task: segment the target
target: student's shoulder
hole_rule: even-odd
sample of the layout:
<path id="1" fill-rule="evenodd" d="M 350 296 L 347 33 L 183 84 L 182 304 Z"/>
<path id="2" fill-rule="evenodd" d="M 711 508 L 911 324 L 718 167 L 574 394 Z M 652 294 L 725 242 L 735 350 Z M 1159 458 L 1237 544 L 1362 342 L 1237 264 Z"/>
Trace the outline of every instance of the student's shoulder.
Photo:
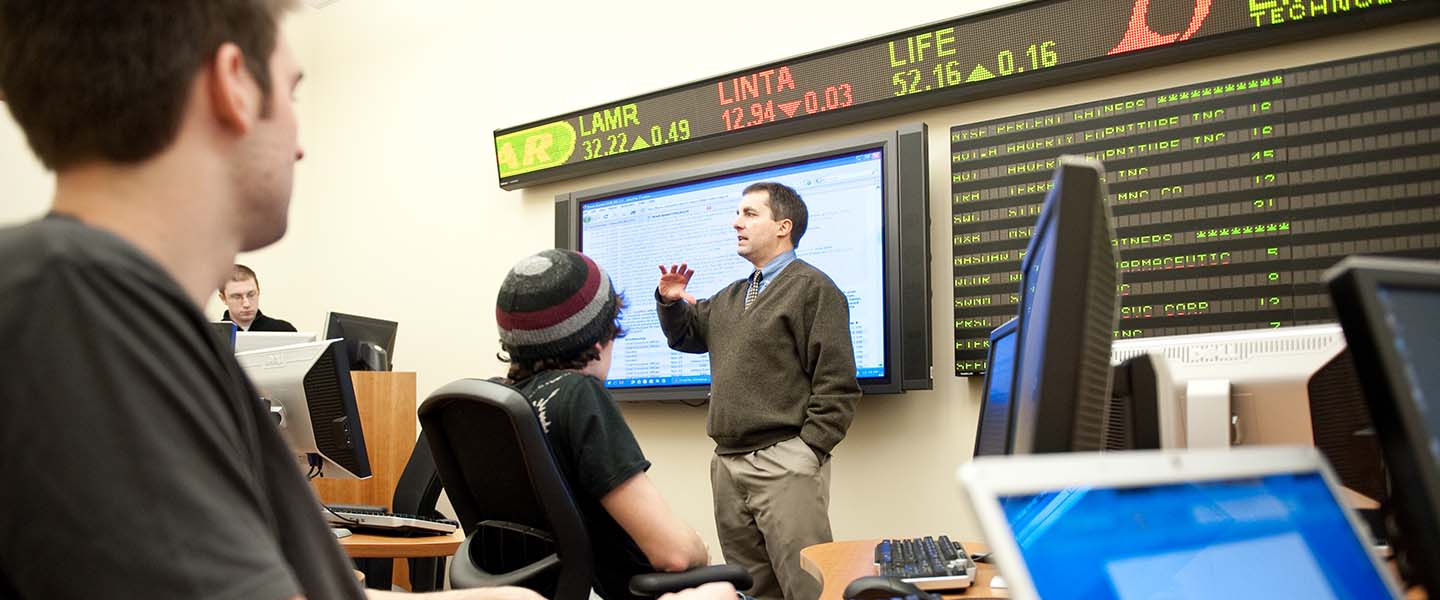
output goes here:
<path id="1" fill-rule="evenodd" d="M 45 288 L 86 285 L 90 280 L 84 275 L 91 274 L 129 275 L 143 279 L 158 269 L 134 248 L 112 234 L 92 228 L 70 219 L 51 217 L 16 226 L 0 228 L 0 256 L 6 257 L 0 263 L 0 294 L 13 297 L 17 293 Z"/>
<path id="2" fill-rule="evenodd" d="M 564 397 L 568 399 L 588 397 L 609 397 L 609 392 L 600 380 L 592 376 L 569 370 L 546 371 L 536 375 L 533 387 L 532 394 L 542 397 Z"/>
<path id="3" fill-rule="evenodd" d="M 66 251 L 67 240 L 43 220 L 22 225 L 0 228 L 0 255 L 6 258 L 0 262 L 0 291 L 13 298 L 13 293 L 39 283 L 42 275 L 65 268 L 66 263 L 71 262 L 70 253 Z"/>
<path id="4" fill-rule="evenodd" d="M 284 332 L 295 332 L 299 330 L 291 323 L 284 320 L 271 317 L 260 313 L 257 317 L 254 325 L 252 325 L 252 330 L 257 331 Z"/>
<path id="5" fill-rule="evenodd" d="M 559 417 L 561 421 L 583 418 L 587 415 L 611 412 L 618 409 L 613 398 L 602 382 L 596 378 L 573 371 L 557 371 L 543 372 L 535 376 L 534 386 L 528 386 L 527 398 L 538 407 L 542 406 L 549 414 Z"/>

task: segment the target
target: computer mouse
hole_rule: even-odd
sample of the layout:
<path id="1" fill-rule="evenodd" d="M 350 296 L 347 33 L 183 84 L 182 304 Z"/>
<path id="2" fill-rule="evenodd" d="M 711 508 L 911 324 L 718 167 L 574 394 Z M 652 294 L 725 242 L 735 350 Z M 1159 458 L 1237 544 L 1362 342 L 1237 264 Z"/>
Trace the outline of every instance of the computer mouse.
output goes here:
<path id="1" fill-rule="evenodd" d="M 847 600 L 887 600 L 893 598 L 904 598 L 908 596 L 916 596 L 922 599 L 930 598 L 929 594 L 923 591 L 913 584 L 904 581 L 898 577 L 876 576 L 866 576 L 855 579 L 843 590 L 843 597 Z"/>

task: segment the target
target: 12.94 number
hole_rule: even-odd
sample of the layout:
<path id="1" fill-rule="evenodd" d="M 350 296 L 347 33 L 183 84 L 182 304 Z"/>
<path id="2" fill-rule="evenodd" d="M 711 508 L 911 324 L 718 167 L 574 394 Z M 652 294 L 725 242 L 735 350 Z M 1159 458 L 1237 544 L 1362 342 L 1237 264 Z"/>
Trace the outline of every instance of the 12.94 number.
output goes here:
<path id="1" fill-rule="evenodd" d="M 835 85 L 828 86 L 819 91 L 813 90 L 806 91 L 800 99 L 777 103 L 773 100 L 751 103 L 748 108 L 738 107 L 729 108 L 722 111 L 721 116 L 724 122 L 725 132 L 776 121 L 779 118 L 789 118 L 800 112 L 807 115 L 848 107 L 854 103 L 852 86 L 848 83 L 840 83 Z M 778 109 L 783 117 L 776 117 Z"/>

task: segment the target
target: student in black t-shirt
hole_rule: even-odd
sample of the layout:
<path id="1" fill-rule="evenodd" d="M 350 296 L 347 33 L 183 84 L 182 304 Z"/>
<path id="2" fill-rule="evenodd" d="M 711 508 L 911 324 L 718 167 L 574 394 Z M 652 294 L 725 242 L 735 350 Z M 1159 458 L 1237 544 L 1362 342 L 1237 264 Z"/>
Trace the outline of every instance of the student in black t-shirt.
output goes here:
<path id="1" fill-rule="evenodd" d="M 17 351 L 7 356 L 0 392 L 0 598 L 360 598 L 364 593 L 307 483 L 233 356 L 212 335 L 202 308 L 239 253 L 270 245 L 285 233 L 294 164 L 301 158 L 292 95 L 301 73 L 278 27 L 285 0 L 215 0 L 176 2 L 4 1 L 0 1 L 0 91 L 36 156 L 58 176 L 51 214 L 40 220 L 0 231 L 0 338 Z M 529 589 L 493 588 L 448 593 L 447 597 L 483 600 L 541 600 Z"/>
<path id="2" fill-rule="evenodd" d="M 227 308 L 220 320 L 233 322 L 240 331 L 267 332 L 296 332 L 296 328 L 289 322 L 264 315 L 260 310 L 260 289 L 258 278 L 253 270 L 243 264 L 235 264 L 229 276 L 219 288 L 220 299 L 226 304 Z"/>
<path id="3" fill-rule="evenodd" d="M 646 474 L 649 464 L 603 382 L 608 373 L 614 340 L 620 332 L 618 320 L 621 302 L 606 273 L 588 257 L 570 250 L 551 249 L 523 259 L 509 271 L 500 289 L 496 309 L 503 359 L 509 362 L 508 379 L 531 401 L 590 530 L 596 563 L 595 591 L 608 600 L 630 597 L 627 581 L 635 574 L 660 571 L 677 571 L 708 564 L 708 551 L 698 534 L 675 515 Z M 727 586 L 701 588 L 710 594 Z"/>

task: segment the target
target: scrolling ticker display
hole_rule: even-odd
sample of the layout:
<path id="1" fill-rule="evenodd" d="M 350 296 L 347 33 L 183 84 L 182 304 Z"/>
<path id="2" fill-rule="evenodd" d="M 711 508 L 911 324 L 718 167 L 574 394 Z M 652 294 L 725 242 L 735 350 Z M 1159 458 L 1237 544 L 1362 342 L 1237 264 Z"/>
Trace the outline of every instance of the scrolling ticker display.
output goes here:
<path id="1" fill-rule="evenodd" d="M 951 128 L 952 227 L 956 373 L 962 375 L 984 372 L 988 331 L 1015 315 L 1020 263 L 1059 154 L 1084 154 L 1104 161 L 1119 258 L 1121 308 L 1116 338 L 1146 337 L 1307 324 L 1335 320 L 1320 273 L 1346 255 L 1361 253 L 1436 259 L 1440 257 L 1440 44 L 1304 67 L 1259 73 Z"/>
<path id="2" fill-rule="evenodd" d="M 1436 13 L 1437 0 L 1039 0 L 883 36 L 494 132 L 500 187 L 510 189 L 792 134 L 1138 67 L 1411 19 Z M 764 24 L 783 32 L 787 24 Z"/>

